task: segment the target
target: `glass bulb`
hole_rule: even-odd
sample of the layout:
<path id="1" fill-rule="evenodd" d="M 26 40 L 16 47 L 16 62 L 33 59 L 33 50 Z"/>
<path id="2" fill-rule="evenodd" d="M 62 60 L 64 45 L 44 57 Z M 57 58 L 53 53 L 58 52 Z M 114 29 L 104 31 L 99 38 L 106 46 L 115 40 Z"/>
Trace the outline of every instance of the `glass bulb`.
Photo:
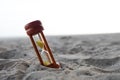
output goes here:
<path id="1" fill-rule="evenodd" d="M 41 40 L 37 40 L 36 43 L 38 47 L 39 45 L 39 48 L 38 49 L 41 54 L 40 54 L 42 58 L 43 62 L 44 65 L 47 66 L 51 64 L 50 56 L 49 55 L 48 51 L 44 50 L 44 44 Z"/>
<path id="2" fill-rule="evenodd" d="M 48 54 L 48 52 L 42 49 L 41 54 L 41 56 L 43 60 L 43 64 L 46 66 L 47 66 L 51 64 Z"/>

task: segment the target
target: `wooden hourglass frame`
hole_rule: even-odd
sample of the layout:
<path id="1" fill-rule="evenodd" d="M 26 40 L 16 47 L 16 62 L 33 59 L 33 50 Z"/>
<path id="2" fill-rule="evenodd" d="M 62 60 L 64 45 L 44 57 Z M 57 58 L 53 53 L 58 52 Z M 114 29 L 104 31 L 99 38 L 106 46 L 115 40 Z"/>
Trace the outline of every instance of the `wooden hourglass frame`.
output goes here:
<path id="1" fill-rule="evenodd" d="M 54 68 L 58 68 L 61 66 L 57 63 L 56 62 L 54 58 L 51 50 L 50 49 L 46 39 L 43 32 L 42 31 L 44 30 L 42 25 L 40 21 L 38 20 L 35 21 L 31 22 L 26 25 L 25 24 L 25 28 L 26 32 L 30 39 L 35 51 L 37 56 L 39 60 L 41 65 L 45 66 L 47 65 L 45 65 L 44 65 L 43 60 L 41 56 L 41 54 L 38 49 L 34 39 L 33 36 L 36 35 L 40 38 L 38 39 L 41 40 L 44 44 L 44 49 L 49 52 L 48 53 L 49 56 L 46 56 L 51 60 L 51 64 L 49 66 L 48 64 L 47 67 Z"/>

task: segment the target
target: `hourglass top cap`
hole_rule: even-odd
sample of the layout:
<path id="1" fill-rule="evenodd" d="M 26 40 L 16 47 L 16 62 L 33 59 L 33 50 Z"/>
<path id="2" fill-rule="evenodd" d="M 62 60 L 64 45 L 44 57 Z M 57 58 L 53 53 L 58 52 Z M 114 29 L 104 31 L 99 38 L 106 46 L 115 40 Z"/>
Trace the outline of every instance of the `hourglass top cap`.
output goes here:
<path id="1" fill-rule="evenodd" d="M 43 27 L 41 21 L 37 20 L 35 21 L 33 21 L 25 25 L 25 29 L 28 35 L 34 35 L 42 31 L 43 30 L 45 29 Z"/>

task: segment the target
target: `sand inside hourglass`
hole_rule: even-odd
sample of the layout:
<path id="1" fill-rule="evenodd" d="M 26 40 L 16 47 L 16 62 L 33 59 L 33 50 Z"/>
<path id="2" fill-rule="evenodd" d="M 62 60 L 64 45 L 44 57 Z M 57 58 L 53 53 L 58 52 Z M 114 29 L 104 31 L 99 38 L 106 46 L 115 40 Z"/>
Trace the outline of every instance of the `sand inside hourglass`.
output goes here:
<path id="1" fill-rule="evenodd" d="M 38 40 L 36 42 L 39 47 L 39 50 L 41 54 L 40 54 L 42 58 L 43 62 L 44 65 L 47 66 L 51 64 L 51 61 L 49 56 L 48 51 L 44 50 L 44 43 L 42 41 Z"/>

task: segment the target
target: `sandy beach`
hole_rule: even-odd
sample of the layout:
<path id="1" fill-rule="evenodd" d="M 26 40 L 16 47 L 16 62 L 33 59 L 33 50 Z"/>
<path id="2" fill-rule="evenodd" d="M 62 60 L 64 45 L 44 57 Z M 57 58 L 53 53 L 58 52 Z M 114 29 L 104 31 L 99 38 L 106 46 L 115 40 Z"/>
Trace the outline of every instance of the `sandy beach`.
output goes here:
<path id="1" fill-rule="evenodd" d="M 40 65 L 31 43 L 28 37 L 24 38 L 0 38 L 0 80 L 120 80 L 120 33 L 115 33 L 117 34 L 108 34 L 88 35 L 83 35 L 63 36 L 47 36 L 47 40 L 55 58 L 61 65 L 61 68 L 57 69 L 50 68 Z"/>

